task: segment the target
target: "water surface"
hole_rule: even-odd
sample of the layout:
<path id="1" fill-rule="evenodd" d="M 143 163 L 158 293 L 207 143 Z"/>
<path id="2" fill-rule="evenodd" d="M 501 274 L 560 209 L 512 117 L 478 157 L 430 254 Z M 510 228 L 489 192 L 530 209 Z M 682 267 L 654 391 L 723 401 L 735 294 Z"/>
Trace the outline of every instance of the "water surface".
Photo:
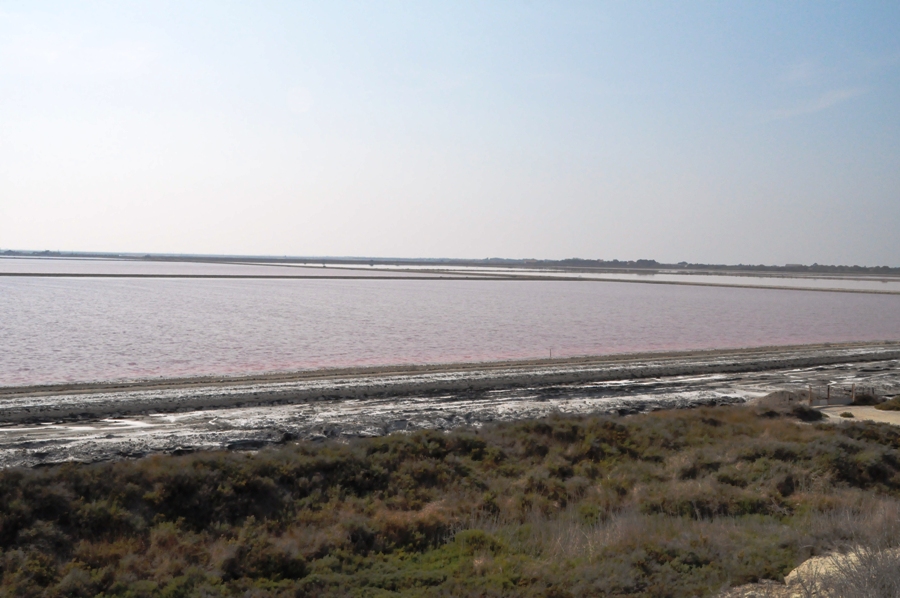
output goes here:
<path id="1" fill-rule="evenodd" d="M 900 340 L 900 296 L 751 289 L 565 281 L 412 280 L 106 279 L 0 277 L 0 385 L 11 385 L 215 374 L 246 374 L 322 367 L 490 360 L 520 358 L 555 357 L 635 351 L 678 350 L 847 341 Z"/>

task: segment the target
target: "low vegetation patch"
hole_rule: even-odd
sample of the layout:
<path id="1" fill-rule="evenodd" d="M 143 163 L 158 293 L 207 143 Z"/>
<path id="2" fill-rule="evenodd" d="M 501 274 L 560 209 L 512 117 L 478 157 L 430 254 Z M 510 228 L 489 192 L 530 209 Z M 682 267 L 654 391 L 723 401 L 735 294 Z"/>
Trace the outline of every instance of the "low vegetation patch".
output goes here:
<path id="1" fill-rule="evenodd" d="M 874 406 L 876 409 L 888 411 L 900 411 L 900 397 L 894 397 L 894 398 L 878 404 Z"/>
<path id="2" fill-rule="evenodd" d="M 855 406 L 877 406 L 882 402 L 879 398 L 872 394 L 861 393 L 856 395 L 851 404 Z"/>
<path id="3" fill-rule="evenodd" d="M 447 432 L 431 431 L 346 442 L 302 442 L 249 453 L 217 452 L 87 465 L 72 464 L 31 470 L 0 471 L 0 594 L 12 596 L 372 596 L 617 596 L 672 597 L 713 595 L 724 588 L 766 579 L 779 579 L 809 556 L 863 543 L 888 545 L 900 539 L 900 431 L 888 425 L 849 421 L 836 424 L 809 423 L 810 414 L 746 407 L 717 407 L 624 417 L 559 417 Z"/>

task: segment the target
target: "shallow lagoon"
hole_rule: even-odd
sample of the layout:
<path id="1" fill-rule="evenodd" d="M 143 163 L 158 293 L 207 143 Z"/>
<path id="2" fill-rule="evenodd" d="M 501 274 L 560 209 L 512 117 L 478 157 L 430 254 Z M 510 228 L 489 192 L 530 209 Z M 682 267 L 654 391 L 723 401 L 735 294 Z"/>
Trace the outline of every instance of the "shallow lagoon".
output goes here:
<path id="1" fill-rule="evenodd" d="M 659 285 L 582 281 L 396 280 L 125 279 L 0 277 L 3 308 L 0 320 L 0 386 L 63 382 L 222 374 L 243 374 L 327 367 L 535 358 L 608 353 L 900 339 L 900 296 L 844 293 Z"/>

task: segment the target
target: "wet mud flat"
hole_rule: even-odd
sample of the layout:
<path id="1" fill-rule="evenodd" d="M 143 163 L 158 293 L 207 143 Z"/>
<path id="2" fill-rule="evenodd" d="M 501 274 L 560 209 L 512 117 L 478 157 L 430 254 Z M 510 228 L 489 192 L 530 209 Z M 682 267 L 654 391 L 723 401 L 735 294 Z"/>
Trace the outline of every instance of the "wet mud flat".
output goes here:
<path id="1" fill-rule="evenodd" d="M 0 389 L 0 466 L 32 466 L 69 461 L 85 462 L 212 449 L 251 449 L 295 439 L 351 438 L 427 428 L 436 429 L 540 417 L 554 413 L 627 415 L 651 410 L 742 403 L 777 390 L 803 390 L 828 384 L 871 388 L 881 396 L 900 395 L 900 343 L 881 343 L 619 356 L 541 361 L 306 372 L 239 379 L 212 379 Z"/>

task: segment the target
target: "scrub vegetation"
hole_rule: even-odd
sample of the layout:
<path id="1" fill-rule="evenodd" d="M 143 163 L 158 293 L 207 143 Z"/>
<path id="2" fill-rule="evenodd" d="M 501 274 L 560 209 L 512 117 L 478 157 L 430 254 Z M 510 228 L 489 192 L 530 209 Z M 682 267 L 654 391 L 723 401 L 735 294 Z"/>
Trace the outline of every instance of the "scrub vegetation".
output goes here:
<path id="1" fill-rule="evenodd" d="M 900 397 L 895 397 L 891 399 L 880 403 L 875 405 L 876 409 L 888 411 L 900 411 Z"/>
<path id="2" fill-rule="evenodd" d="M 558 417 L 447 432 L 433 431 L 358 440 L 290 443 L 254 452 L 213 452 L 86 465 L 73 464 L 0 473 L 0 594 L 12 596 L 548 596 L 621 596 L 670 597 L 714 595 L 725 588 L 766 579 L 780 579 L 808 556 L 862 544 L 888 546 L 900 541 L 900 431 L 888 425 L 847 421 L 831 424 L 812 421 L 819 413 L 802 407 L 794 411 L 741 406 L 660 412 L 622 417 Z"/>

